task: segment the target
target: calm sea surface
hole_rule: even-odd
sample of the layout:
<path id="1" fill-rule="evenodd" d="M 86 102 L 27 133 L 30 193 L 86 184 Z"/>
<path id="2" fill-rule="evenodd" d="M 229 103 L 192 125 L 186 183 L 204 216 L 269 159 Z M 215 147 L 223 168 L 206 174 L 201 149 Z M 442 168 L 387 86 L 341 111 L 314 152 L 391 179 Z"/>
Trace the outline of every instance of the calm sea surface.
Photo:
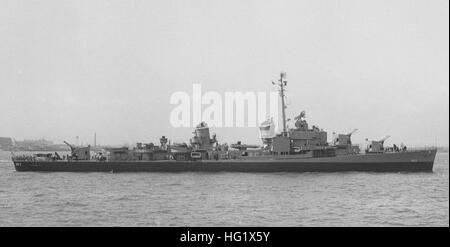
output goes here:
<path id="1" fill-rule="evenodd" d="M 8 152 L 0 152 L 0 226 L 445 226 L 449 227 L 449 153 L 438 153 L 436 159 L 433 173 L 298 173 L 253 174 L 241 173 L 179 173 L 175 174 L 157 173 L 49 173 L 15 172 Z"/>

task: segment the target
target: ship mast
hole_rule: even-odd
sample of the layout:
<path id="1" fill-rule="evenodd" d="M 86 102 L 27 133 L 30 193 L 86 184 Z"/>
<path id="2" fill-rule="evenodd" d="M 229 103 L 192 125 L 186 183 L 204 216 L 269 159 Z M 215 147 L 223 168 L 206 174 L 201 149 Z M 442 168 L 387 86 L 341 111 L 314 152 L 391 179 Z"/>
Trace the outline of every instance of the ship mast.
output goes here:
<path id="1" fill-rule="evenodd" d="M 282 106 L 282 111 L 283 129 L 283 136 L 287 136 L 286 117 L 285 108 L 286 110 L 285 99 L 285 86 L 287 85 L 286 74 L 285 72 L 281 72 L 280 75 L 280 79 L 277 81 L 280 83 L 276 83 L 272 82 L 275 86 L 275 84 L 280 87 L 280 94 Z"/>

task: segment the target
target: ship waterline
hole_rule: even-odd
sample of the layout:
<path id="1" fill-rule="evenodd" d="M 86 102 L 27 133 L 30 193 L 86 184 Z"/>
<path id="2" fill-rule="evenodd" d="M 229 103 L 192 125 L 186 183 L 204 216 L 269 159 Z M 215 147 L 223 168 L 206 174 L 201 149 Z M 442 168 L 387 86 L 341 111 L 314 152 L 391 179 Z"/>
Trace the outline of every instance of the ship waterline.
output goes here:
<path id="1" fill-rule="evenodd" d="M 346 172 L 350 171 L 371 172 L 432 172 L 436 149 L 431 150 L 415 151 L 410 151 L 401 153 L 397 153 L 365 155 L 358 155 L 337 157 L 309 158 L 300 159 L 284 158 L 276 158 L 236 160 L 179 161 L 171 160 L 149 161 L 114 161 L 110 162 L 96 161 L 78 161 L 74 162 L 64 161 L 44 161 L 38 162 L 30 161 L 14 162 L 16 171 L 69 172 L 256 172 Z"/>

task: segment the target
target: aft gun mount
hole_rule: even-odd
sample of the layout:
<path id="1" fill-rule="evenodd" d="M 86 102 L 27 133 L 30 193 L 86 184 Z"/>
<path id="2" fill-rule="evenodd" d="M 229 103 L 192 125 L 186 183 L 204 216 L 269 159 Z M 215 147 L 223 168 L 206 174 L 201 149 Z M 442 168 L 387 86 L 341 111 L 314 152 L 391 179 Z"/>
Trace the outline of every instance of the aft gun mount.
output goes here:
<path id="1" fill-rule="evenodd" d="M 71 158 L 75 160 L 90 160 L 90 145 L 89 145 L 86 147 L 77 147 L 71 144 L 66 141 L 63 142 L 70 147 L 71 151 Z"/>

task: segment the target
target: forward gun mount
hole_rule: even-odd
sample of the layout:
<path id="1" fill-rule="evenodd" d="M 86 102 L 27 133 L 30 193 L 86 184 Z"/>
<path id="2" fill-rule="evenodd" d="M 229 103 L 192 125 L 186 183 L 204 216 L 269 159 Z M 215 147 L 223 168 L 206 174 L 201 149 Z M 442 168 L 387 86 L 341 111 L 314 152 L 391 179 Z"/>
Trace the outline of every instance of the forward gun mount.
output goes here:
<path id="1" fill-rule="evenodd" d="M 370 141 L 369 142 L 367 138 L 366 141 L 368 141 L 366 148 L 366 153 L 383 153 L 384 151 L 384 142 L 391 136 L 389 135 L 388 135 L 383 138 L 377 141 L 372 140 Z"/>

